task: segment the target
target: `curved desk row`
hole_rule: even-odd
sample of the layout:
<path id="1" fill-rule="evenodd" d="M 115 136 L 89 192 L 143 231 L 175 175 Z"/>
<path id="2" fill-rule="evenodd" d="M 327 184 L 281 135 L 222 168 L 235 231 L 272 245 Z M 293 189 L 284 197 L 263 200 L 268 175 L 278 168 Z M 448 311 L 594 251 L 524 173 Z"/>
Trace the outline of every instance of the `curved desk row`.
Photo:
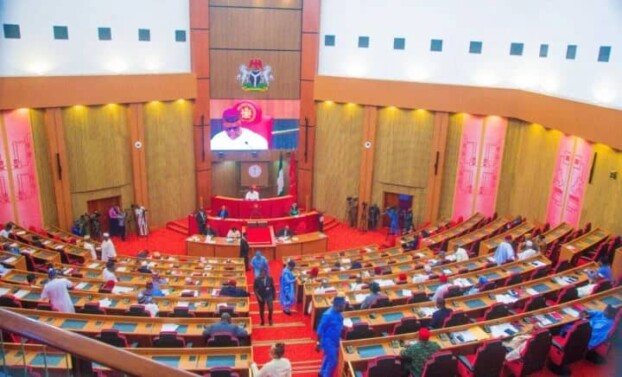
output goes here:
<path id="1" fill-rule="evenodd" d="M 238 198 L 234 198 L 222 196 L 215 196 L 211 198 L 211 215 L 216 215 L 223 205 L 226 207 L 229 213 L 229 217 L 236 218 L 250 218 L 255 204 L 257 204 L 266 218 L 274 218 L 286 216 L 288 215 L 292 204 L 295 202 L 293 196 L 289 195 L 277 197 L 268 198 L 252 201 Z"/>

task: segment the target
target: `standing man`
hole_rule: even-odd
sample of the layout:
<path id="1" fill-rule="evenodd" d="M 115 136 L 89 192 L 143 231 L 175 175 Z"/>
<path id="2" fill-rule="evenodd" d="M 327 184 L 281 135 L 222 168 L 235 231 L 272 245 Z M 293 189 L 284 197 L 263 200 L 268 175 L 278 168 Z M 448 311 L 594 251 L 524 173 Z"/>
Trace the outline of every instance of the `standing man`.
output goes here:
<path id="1" fill-rule="evenodd" d="M 198 226 L 199 232 L 202 236 L 207 234 L 206 227 L 207 221 L 207 217 L 203 208 L 200 208 L 196 214 L 195 217 Z"/>
<path id="2" fill-rule="evenodd" d="M 91 243 L 91 239 L 89 235 L 85 235 L 83 238 L 82 248 L 89 250 L 91 257 L 91 259 L 96 260 L 97 260 L 97 256 L 95 247 L 93 243 Z"/>
<path id="3" fill-rule="evenodd" d="M 293 270 L 295 266 L 295 262 L 292 260 L 288 260 L 287 267 L 283 269 L 280 280 L 280 296 L 279 300 L 281 305 L 283 309 L 283 313 L 287 315 L 291 315 L 291 307 L 295 304 L 296 300 L 295 289 L 295 284 L 296 278 L 293 273 Z"/>
<path id="4" fill-rule="evenodd" d="M 240 241 L 240 257 L 244 259 L 245 269 L 246 270 L 248 270 L 248 264 L 249 252 L 250 248 L 247 240 L 247 236 L 246 232 L 243 232 Z"/>
<path id="5" fill-rule="evenodd" d="M 258 302 L 261 322 L 261 325 L 264 325 L 264 317 L 265 307 L 267 304 L 268 310 L 268 317 L 269 325 L 272 326 L 273 303 L 275 292 L 273 278 L 267 275 L 267 269 L 261 268 L 258 275 L 255 279 L 254 284 L 254 292 Z"/>
<path id="6" fill-rule="evenodd" d="M 343 326 L 343 317 L 342 313 L 345 308 L 345 298 L 341 296 L 336 296 L 333 301 L 333 306 L 322 315 L 317 331 L 318 339 L 316 346 L 316 351 L 324 350 L 324 357 L 319 374 L 322 377 L 332 377 L 337 366 L 338 360 L 339 345 Z"/>
<path id="7" fill-rule="evenodd" d="M 66 313 L 75 313 L 75 309 L 67 289 L 73 288 L 73 284 L 68 280 L 64 278 L 59 278 L 56 270 L 52 268 L 48 272 L 49 281 L 44 287 L 41 296 L 42 300 L 48 299 L 51 305 L 53 310 Z"/>
<path id="8" fill-rule="evenodd" d="M 118 231 L 117 208 L 116 206 L 112 206 L 109 210 L 108 212 L 109 234 L 114 237 L 114 236 L 118 235 Z"/>
<path id="9" fill-rule="evenodd" d="M 147 220 L 146 215 L 147 210 L 142 206 L 134 204 L 134 215 L 136 220 L 138 233 L 139 236 L 144 237 L 148 236 L 149 232 L 148 224 Z"/>
<path id="10" fill-rule="evenodd" d="M 106 262 L 111 259 L 115 259 L 117 254 L 116 249 L 110 237 L 109 233 L 104 233 L 103 236 L 103 240 L 101 244 L 101 260 L 105 262 Z"/>
<path id="11" fill-rule="evenodd" d="M 257 250 L 254 257 L 252 258 L 251 263 L 252 266 L 254 270 L 254 274 L 256 278 L 257 277 L 259 276 L 261 271 L 265 269 L 266 273 L 268 272 L 269 268 L 269 266 L 267 258 L 262 255 L 261 251 Z"/>

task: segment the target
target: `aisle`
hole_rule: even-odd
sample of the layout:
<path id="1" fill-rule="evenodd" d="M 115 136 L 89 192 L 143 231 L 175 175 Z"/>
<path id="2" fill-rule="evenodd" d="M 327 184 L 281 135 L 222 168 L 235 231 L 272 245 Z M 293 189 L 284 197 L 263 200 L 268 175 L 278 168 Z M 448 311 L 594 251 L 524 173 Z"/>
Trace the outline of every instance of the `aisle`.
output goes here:
<path id="1" fill-rule="evenodd" d="M 254 360 L 258 363 L 259 367 L 270 360 L 269 351 L 271 346 L 277 342 L 285 342 L 285 357 L 289 359 L 293 367 L 293 375 L 303 377 L 317 376 L 323 354 L 315 352 L 315 335 L 311 328 L 310 317 L 303 315 L 300 304 L 295 307 L 291 316 L 283 314 L 278 302 L 279 286 L 279 280 L 283 265 L 278 261 L 271 261 L 270 266 L 270 273 L 274 280 L 277 292 L 277 296 L 274 305 L 273 326 L 268 326 L 267 310 L 265 314 L 266 325 L 260 326 L 260 320 L 257 301 L 254 295 L 252 286 L 253 272 L 247 272 L 248 289 L 251 293 L 250 302 L 250 313 L 253 325 L 253 332 L 252 339 Z"/>

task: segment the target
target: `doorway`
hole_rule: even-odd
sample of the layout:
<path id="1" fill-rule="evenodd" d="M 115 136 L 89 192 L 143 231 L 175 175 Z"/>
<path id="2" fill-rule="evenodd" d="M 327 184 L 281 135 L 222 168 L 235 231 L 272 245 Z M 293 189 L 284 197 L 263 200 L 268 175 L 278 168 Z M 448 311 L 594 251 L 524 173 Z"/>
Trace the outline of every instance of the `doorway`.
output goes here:
<path id="1" fill-rule="evenodd" d="M 110 232 L 108 212 L 111 207 L 116 206 L 121 206 L 121 196 L 113 196 L 115 197 L 110 197 L 87 201 L 87 209 L 90 214 L 93 214 L 97 210 L 100 214 L 100 224 L 102 233 L 106 232 Z"/>
<path id="2" fill-rule="evenodd" d="M 383 211 L 383 226 L 388 227 L 390 223 L 390 219 L 385 213 L 387 208 L 394 207 L 398 209 L 400 230 L 404 228 L 404 221 L 407 211 L 412 208 L 413 196 L 404 194 L 388 192 L 384 192 L 382 213 Z"/>

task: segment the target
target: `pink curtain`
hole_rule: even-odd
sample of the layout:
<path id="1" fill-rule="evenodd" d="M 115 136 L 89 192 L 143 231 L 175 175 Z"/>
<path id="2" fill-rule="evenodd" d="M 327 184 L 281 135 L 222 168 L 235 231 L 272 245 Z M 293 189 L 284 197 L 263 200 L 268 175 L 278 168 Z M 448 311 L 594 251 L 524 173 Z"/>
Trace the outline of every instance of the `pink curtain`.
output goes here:
<path id="1" fill-rule="evenodd" d="M 480 116 L 465 115 L 466 118 L 463 125 L 460 148 L 453 208 L 453 219 L 455 220 L 460 217 L 467 218 L 472 214 L 477 173 L 478 169 L 478 162 L 482 130 L 483 130 L 484 118 Z"/>
<path id="2" fill-rule="evenodd" d="M 28 227 L 33 226 L 38 228 L 42 227 L 42 220 L 38 186 L 36 174 L 36 168 L 29 112 L 26 108 L 3 113 L 6 138 L 4 142 L 10 157 L 2 156 L 3 165 L 2 178 L 8 177 L 7 164 L 10 164 L 13 187 L 12 196 L 18 216 L 10 216 L 10 220 L 18 221 L 21 226 Z M 10 207 L 12 203 L 6 203 L 3 196 L 1 205 Z M 2 221 L 8 221 L 3 216 Z M 3 215 L 8 212 L 3 211 Z"/>
<path id="3" fill-rule="evenodd" d="M 496 116 L 486 116 L 481 155 L 481 160 L 479 166 L 479 177 L 477 190 L 475 192 L 475 206 L 472 212 L 479 212 L 487 216 L 492 216 L 495 212 L 497 192 L 502 161 L 504 144 L 507 127 L 507 119 Z"/>

